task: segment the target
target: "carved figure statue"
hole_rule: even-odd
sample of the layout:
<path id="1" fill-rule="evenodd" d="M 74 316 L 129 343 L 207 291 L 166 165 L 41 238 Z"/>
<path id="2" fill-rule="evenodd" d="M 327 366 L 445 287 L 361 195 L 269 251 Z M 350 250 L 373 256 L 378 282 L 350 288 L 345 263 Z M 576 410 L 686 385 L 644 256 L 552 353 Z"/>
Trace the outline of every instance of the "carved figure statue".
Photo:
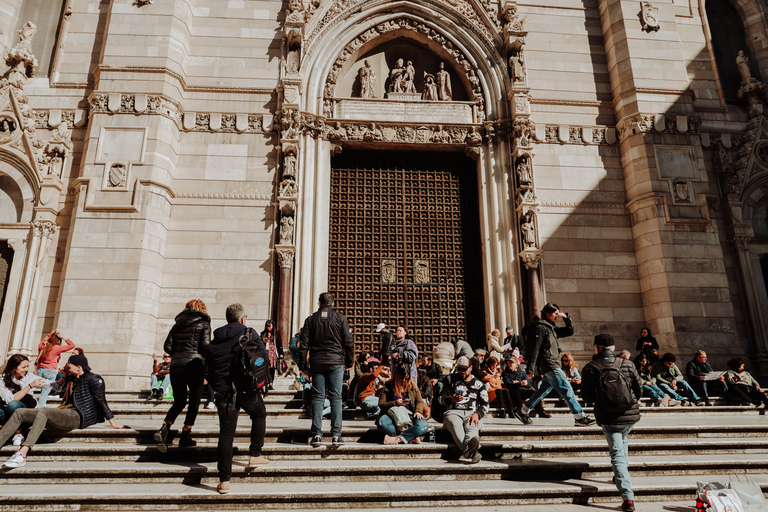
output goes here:
<path id="1" fill-rule="evenodd" d="M 328 135 L 328 139 L 332 141 L 338 141 L 346 139 L 347 133 L 345 129 L 340 122 L 336 122 L 333 128 L 329 131 Z"/>
<path id="2" fill-rule="evenodd" d="M 470 69 L 468 72 L 468 77 L 470 82 L 472 86 L 473 91 L 477 91 L 478 88 L 479 90 L 480 83 L 479 79 L 476 75 L 474 69 Z"/>
<path id="3" fill-rule="evenodd" d="M 409 93 L 415 93 L 416 89 L 414 83 L 415 73 L 415 69 L 412 63 L 412 61 L 408 61 L 405 69 L 404 78 L 404 92 Z"/>
<path id="4" fill-rule="evenodd" d="M 750 63 L 748 58 L 741 49 L 736 58 L 736 62 L 740 73 L 742 78 L 742 84 L 748 83 L 752 78 L 750 68 Z"/>
<path id="5" fill-rule="evenodd" d="M 370 128 L 366 130 L 363 136 L 363 140 L 368 141 L 383 141 L 383 135 L 381 130 L 376 127 L 375 123 L 371 123 Z"/>
<path id="6" fill-rule="evenodd" d="M 51 138 L 51 142 L 59 142 L 65 145 L 69 146 L 71 143 L 71 138 L 70 131 L 67 126 L 66 122 L 61 122 L 56 128 L 53 132 Z"/>
<path id="7" fill-rule="evenodd" d="M 280 223 L 280 244 L 286 244 L 291 245 L 293 244 L 294 230 L 294 219 L 289 216 L 283 216 Z"/>
<path id="8" fill-rule="evenodd" d="M 289 8 L 291 12 L 295 12 L 302 11 L 303 9 L 302 0 L 290 0 L 289 3 Z"/>
<path id="9" fill-rule="evenodd" d="M 359 69 L 360 91 L 360 98 L 375 98 L 375 74 L 368 60 L 364 60 L 364 65 Z"/>
<path id="10" fill-rule="evenodd" d="M 516 170 L 518 178 L 519 183 L 524 184 L 528 184 L 532 182 L 532 175 L 530 165 L 528 162 L 527 158 L 524 158 L 517 166 Z"/>
<path id="11" fill-rule="evenodd" d="M 470 133 L 467 136 L 467 143 L 473 145 L 478 145 L 482 143 L 482 138 L 481 134 L 477 131 L 477 127 L 473 126 Z"/>
<path id="12" fill-rule="evenodd" d="M 283 168 L 283 178 L 291 178 L 295 177 L 296 167 L 297 158 L 293 152 L 289 152 L 284 155 Z"/>
<path id="13" fill-rule="evenodd" d="M 389 92 L 400 93 L 405 92 L 405 76 L 404 78 L 405 71 L 403 59 L 398 59 L 396 62 L 396 67 L 390 71 L 390 81 Z"/>
<path id="14" fill-rule="evenodd" d="M 437 143 L 446 143 L 450 142 L 450 134 L 444 130 L 443 125 L 437 125 L 437 131 L 433 134 L 432 138 L 432 142 Z"/>
<path id="15" fill-rule="evenodd" d="M 297 195 L 298 191 L 296 182 L 292 179 L 286 179 L 281 182 L 279 192 L 279 197 L 294 197 Z"/>
<path id="16" fill-rule="evenodd" d="M 524 81 L 525 76 L 524 67 L 524 59 L 522 51 L 518 51 L 513 53 L 509 60 L 511 79 L 512 77 L 513 82 L 519 82 Z"/>
<path id="17" fill-rule="evenodd" d="M 6 57 L 6 63 L 9 68 L 8 80 L 13 85 L 21 87 L 28 77 L 32 77 L 38 62 L 32 53 L 31 42 L 37 31 L 37 27 L 33 23 L 28 21 L 19 32 L 20 40 L 8 53 Z"/>
<path id="18" fill-rule="evenodd" d="M 422 100 L 435 101 L 439 100 L 438 91 L 434 75 L 430 74 L 425 74 L 425 78 L 424 87 L 422 94 Z"/>
<path id="19" fill-rule="evenodd" d="M 439 64 L 439 70 L 436 74 L 436 82 L 438 89 L 438 96 L 441 101 L 452 101 L 452 89 L 450 75 L 445 69 L 444 61 Z"/>
<path id="20" fill-rule="evenodd" d="M 530 212 L 525 216 L 521 226 L 521 231 L 522 231 L 525 248 L 535 247 L 536 243 L 535 236 L 535 230 L 533 220 L 533 216 Z"/>
<path id="21" fill-rule="evenodd" d="M 297 74 L 299 69 L 299 62 L 300 58 L 299 51 L 298 47 L 291 47 L 288 52 L 286 63 L 286 73 L 291 74 Z"/>

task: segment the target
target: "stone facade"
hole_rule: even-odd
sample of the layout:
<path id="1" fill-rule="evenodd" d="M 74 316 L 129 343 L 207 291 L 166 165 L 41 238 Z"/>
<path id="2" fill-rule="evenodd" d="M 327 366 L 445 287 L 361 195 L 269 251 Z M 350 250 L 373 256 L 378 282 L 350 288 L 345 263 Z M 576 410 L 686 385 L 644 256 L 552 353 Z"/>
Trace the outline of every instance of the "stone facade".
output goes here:
<path id="1" fill-rule="evenodd" d="M 768 71 L 767 10 L 764 0 L 725 0 L 744 25 L 743 51 L 736 78 L 723 71 L 702 3 L 691 0 L 571 0 L 518 4 L 511 0 L 408 0 L 393 6 L 385 0 L 262 0 L 64 1 L 49 69 L 39 70 L 31 45 L 36 30 L 23 19 L 24 0 L 0 0 L 0 50 L 6 56 L 0 98 L 0 240 L 13 250 L 0 322 L 0 347 L 33 355 L 44 333 L 55 328 L 85 348 L 95 367 L 117 387 L 145 387 L 151 353 L 159 351 L 174 317 L 192 297 L 205 301 L 217 327 L 228 304 L 241 301 L 255 327 L 274 317 L 286 344 L 327 286 L 331 156 L 350 148 L 465 152 L 477 163 L 483 279 L 486 330 L 511 324 L 518 330 L 545 301 L 554 301 L 575 318 L 578 333 L 563 345 L 586 360 L 594 333 L 607 332 L 632 351 L 641 327 L 648 325 L 663 347 L 686 361 L 702 347 L 717 366 L 735 354 L 750 358 L 754 371 L 768 377 L 768 152 L 768 121 L 763 116 L 763 76 Z M 739 79 L 738 101 L 725 101 L 722 83 Z"/>

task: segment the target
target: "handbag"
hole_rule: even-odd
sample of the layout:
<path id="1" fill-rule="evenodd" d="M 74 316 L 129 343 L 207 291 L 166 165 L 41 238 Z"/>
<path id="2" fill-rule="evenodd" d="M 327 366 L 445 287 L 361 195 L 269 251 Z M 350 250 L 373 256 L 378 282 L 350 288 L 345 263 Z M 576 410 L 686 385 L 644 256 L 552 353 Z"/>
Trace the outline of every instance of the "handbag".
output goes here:
<path id="1" fill-rule="evenodd" d="M 390 408 L 387 414 L 393 422 L 398 433 L 402 432 L 413 426 L 412 414 L 410 410 L 403 406 L 395 406 Z"/>

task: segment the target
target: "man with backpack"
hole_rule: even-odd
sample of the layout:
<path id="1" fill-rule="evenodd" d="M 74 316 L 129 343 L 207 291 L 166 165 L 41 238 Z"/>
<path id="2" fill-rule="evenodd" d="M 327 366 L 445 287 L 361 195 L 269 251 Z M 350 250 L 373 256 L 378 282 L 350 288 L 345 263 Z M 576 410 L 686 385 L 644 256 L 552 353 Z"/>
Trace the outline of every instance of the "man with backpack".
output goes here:
<path id="1" fill-rule="evenodd" d="M 332 446 L 337 447 L 345 444 L 341 437 L 342 423 L 342 401 L 341 396 L 344 368 L 352 368 L 354 355 L 354 342 L 346 317 L 333 309 L 334 297 L 330 292 L 324 292 L 319 295 L 319 309 L 305 320 L 300 336 L 300 356 L 297 362 L 303 371 L 308 365 L 312 380 L 312 437 L 310 443 L 312 447 L 320 447 L 322 440 L 322 421 L 324 400 L 327 394 L 331 407 L 331 424 Z"/>
<path id="2" fill-rule="evenodd" d="M 240 409 L 245 410 L 252 420 L 248 467 L 253 468 L 270 463 L 267 459 L 261 455 L 266 429 L 266 410 L 261 393 L 265 386 L 269 369 L 266 347 L 257 332 L 252 328 L 245 326 L 246 317 L 242 304 L 236 303 L 226 307 L 226 317 L 228 324 L 215 330 L 209 348 L 207 360 L 207 379 L 215 391 L 215 402 L 219 418 L 220 432 L 217 448 L 218 469 L 220 482 L 217 487 L 219 494 L 229 493 L 232 469 L 233 443 Z"/>
<path id="3" fill-rule="evenodd" d="M 586 402 L 595 403 L 594 409 L 597 422 L 601 427 L 607 440 L 614 474 L 613 481 L 620 492 L 623 501 L 622 511 L 635 511 L 634 498 L 628 466 L 628 445 L 627 436 L 640 418 L 639 401 L 642 391 L 642 383 L 633 362 L 617 357 L 614 353 L 615 346 L 613 336 L 606 334 L 597 334 L 594 340 L 595 356 L 583 367 L 581 393 Z"/>

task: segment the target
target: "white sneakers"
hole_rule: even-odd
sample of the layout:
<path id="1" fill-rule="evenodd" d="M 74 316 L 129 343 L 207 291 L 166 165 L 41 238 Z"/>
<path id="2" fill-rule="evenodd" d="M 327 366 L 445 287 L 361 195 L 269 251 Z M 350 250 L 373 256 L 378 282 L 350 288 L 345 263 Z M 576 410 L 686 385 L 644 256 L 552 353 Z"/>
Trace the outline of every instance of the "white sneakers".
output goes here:
<path id="1" fill-rule="evenodd" d="M 12 441 L 12 445 L 15 446 L 21 446 L 21 445 L 24 440 L 24 438 L 22 434 L 18 433 L 13 436 Z"/>
<path id="2" fill-rule="evenodd" d="M 17 468 L 26 465 L 26 456 L 25 456 L 18 452 L 16 452 L 10 459 L 3 464 L 3 467 L 8 468 Z"/>

